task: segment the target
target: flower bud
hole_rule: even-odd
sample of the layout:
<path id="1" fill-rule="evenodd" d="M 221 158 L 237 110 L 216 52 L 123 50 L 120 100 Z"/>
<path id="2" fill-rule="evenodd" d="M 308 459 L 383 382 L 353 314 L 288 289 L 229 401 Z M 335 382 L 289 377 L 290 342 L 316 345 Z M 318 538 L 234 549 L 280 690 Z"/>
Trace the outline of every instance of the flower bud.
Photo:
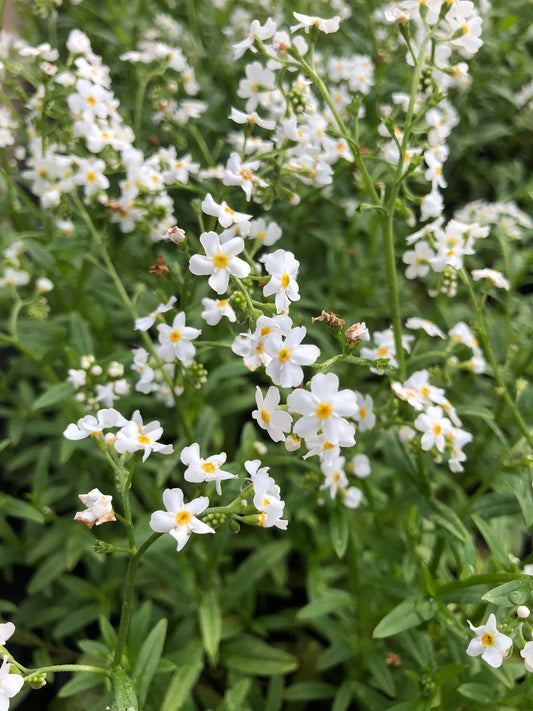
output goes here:
<path id="1" fill-rule="evenodd" d="M 517 608 L 516 613 L 519 618 L 525 619 L 529 617 L 531 613 L 530 614 L 530 610 L 526 605 L 522 605 Z"/>

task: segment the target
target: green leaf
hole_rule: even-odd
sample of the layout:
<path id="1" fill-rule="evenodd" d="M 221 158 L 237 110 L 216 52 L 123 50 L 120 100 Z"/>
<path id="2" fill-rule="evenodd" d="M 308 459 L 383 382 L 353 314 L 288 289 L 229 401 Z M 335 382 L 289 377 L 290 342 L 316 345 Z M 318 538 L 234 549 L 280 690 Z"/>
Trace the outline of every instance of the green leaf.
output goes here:
<path id="1" fill-rule="evenodd" d="M 32 408 L 34 411 L 48 407 L 64 400 L 74 394 L 74 388 L 70 382 L 62 382 L 53 385 L 44 393 L 35 400 Z"/>
<path id="2" fill-rule="evenodd" d="M 435 683 L 441 686 L 456 678 L 466 667 L 466 664 L 456 663 L 452 663 L 446 665 L 442 667 L 435 673 L 434 678 Z"/>
<path id="3" fill-rule="evenodd" d="M 104 675 L 88 672 L 82 672 L 76 675 L 62 686 L 57 695 L 60 698 L 65 698 L 84 691 L 95 686 L 103 683 L 105 679 Z"/>
<path id="4" fill-rule="evenodd" d="M 90 328 L 86 320 L 77 312 L 71 312 L 70 317 L 70 344 L 75 349 L 79 356 L 88 355 L 95 353 L 94 343 Z"/>
<path id="5" fill-rule="evenodd" d="M 131 679 L 121 667 L 118 667 L 112 671 L 112 684 L 115 701 L 119 711 L 138 711 L 138 702 L 134 686 Z"/>
<path id="6" fill-rule="evenodd" d="M 501 539 L 494 531 L 490 524 L 476 514 L 471 514 L 471 518 L 485 540 L 493 558 L 505 569 L 507 569 L 512 565 L 508 555 L 508 553 Z"/>
<path id="7" fill-rule="evenodd" d="M 179 711 L 190 698 L 192 690 L 202 671 L 203 665 L 200 657 L 190 663 L 182 666 L 177 669 L 172 678 L 169 685 L 161 706 L 160 711 Z"/>
<path id="8" fill-rule="evenodd" d="M 331 708 L 331 711 L 347 711 L 351 703 L 352 699 L 352 686 L 350 681 L 344 681 L 338 689 L 335 696 L 334 701 Z"/>
<path id="9" fill-rule="evenodd" d="M 430 502 L 430 506 L 432 510 L 431 518 L 437 525 L 446 530 L 463 543 L 467 542 L 468 536 L 468 532 L 464 525 L 455 512 L 447 505 L 433 498 Z"/>
<path id="10" fill-rule="evenodd" d="M 264 711 L 280 711 L 283 703 L 283 698 L 284 680 L 282 676 L 275 675 L 270 678 L 268 686 L 267 694 L 264 709 Z"/>
<path id="11" fill-rule="evenodd" d="M 71 612 L 63 617 L 61 621 L 54 627 L 53 635 L 56 639 L 60 639 L 90 624 L 96 620 L 98 616 L 98 607 L 94 602 L 86 605 L 76 608 Z"/>
<path id="12" fill-rule="evenodd" d="M 508 477 L 507 482 L 513 491 L 520 507 L 526 528 L 530 528 L 533 524 L 533 488 L 529 479 L 521 479 L 514 477 Z"/>
<path id="13" fill-rule="evenodd" d="M 199 621 L 203 644 L 210 661 L 213 663 L 219 647 L 222 631 L 222 616 L 217 591 L 212 589 L 203 596 L 198 609 Z"/>
<path id="14" fill-rule="evenodd" d="M 44 524 L 45 519 L 42 513 L 29 503 L 22 501 L 14 497 L 3 494 L 0 494 L 0 511 L 3 511 L 4 515 L 34 521 L 40 524 Z"/>
<path id="15" fill-rule="evenodd" d="M 318 598 L 312 601 L 300 609 L 296 616 L 298 619 L 309 620 L 326 615 L 354 604 L 353 598 L 351 594 L 342 590 L 331 589 L 326 591 Z"/>
<path id="16" fill-rule="evenodd" d="M 253 681 L 249 678 L 243 678 L 230 689 L 226 693 L 224 697 L 224 701 L 227 711 L 243 711 L 243 705 L 249 693 Z"/>
<path id="17" fill-rule="evenodd" d="M 465 683 L 459 686 L 457 690 L 462 696 L 476 702 L 486 705 L 490 704 L 493 708 L 494 696 L 494 692 L 489 685 L 472 682 L 470 683 Z"/>
<path id="18" fill-rule="evenodd" d="M 149 687 L 161 657 L 165 640 L 167 628 L 167 620 L 164 618 L 157 622 L 153 629 L 149 633 L 138 654 L 132 675 L 132 679 L 135 685 L 140 706 L 143 707 Z"/>
<path id="19" fill-rule="evenodd" d="M 525 604 L 531 600 L 533 593 L 533 580 L 530 576 L 524 575 L 517 579 L 503 584 L 493 588 L 483 595 L 482 599 L 492 604 L 499 606 L 513 606 Z"/>
<path id="20" fill-rule="evenodd" d="M 272 542 L 267 544 L 247 557 L 230 579 L 228 583 L 228 587 L 231 591 L 233 597 L 237 597 L 252 588 L 259 579 L 277 565 L 288 553 L 291 547 L 290 542 L 284 540 Z"/>
<path id="21" fill-rule="evenodd" d="M 378 624 L 373 632 L 373 637 L 378 638 L 389 637 L 416 626 L 431 617 L 433 613 L 433 609 L 430 602 L 419 597 L 415 597 L 403 601 L 387 614 Z"/>
<path id="22" fill-rule="evenodd" d="M 305 681 L 295 683 L 286 689 L 283 697 L 287 700 L 294 701 L 326 699 L 333 698 L 336 691 L 336 687 L 328 683 L 316 681 Z"/>
<path id="23" fill-rule="evenodd" d="M 348 540 L 349 531 L 347 511 L 338 509 L 333 512 L 330 521 L 330 535 L 333 547 L 338 558 L 343 558 L 346 551 Z"/>
<path id="24" fill-rule="evenodd" d="M 277 674 L 286 674 L 295 670 L 298 666 L 298 661 L 296 657 L 278 648 L 269 645 L 265 642 L 249 635 L 242 635 L 223 645 L 223 660 L 227 667 L 245 674 L 264 676 L 269 676 Z"/>

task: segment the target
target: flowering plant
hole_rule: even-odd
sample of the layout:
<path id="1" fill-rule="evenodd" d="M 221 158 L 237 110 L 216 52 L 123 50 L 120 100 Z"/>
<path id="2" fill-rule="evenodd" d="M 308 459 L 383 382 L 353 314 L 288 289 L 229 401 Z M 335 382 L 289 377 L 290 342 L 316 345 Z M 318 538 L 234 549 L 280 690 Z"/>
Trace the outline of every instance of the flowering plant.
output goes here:
<path id="1" fill-rule="evenodd" d="M 529 268 L 533 260 L 529 153 L 531 57 L 526 52 L 528 3 L 460 0 L 318 1 L 315 15 L 302 14 L 283 2 L 231 1 L 133 4 L 37 0 L 18 29 L 0 31 L 0 172 L 2 342 L 6 366 L 2 376 L 5 478 L 0 509 L 5 584 L 0 609 L 0 708 L 14 707 L 31 693 L 41 708 L 157 710 L 322 708 L 345 709 L 529 708 L 533 652 L 531 553 L 527 531 L 533 523 L 533 415 Z"/>

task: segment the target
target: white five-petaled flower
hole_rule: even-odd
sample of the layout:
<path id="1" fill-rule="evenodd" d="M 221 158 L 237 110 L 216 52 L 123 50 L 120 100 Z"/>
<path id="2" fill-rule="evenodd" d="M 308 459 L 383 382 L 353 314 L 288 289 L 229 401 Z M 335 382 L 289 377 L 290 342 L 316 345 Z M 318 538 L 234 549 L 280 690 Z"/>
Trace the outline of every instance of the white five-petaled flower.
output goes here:
<path id="1" fill-rule="evenodd" d="M 527 672 L 533 672 L 533 641 L 529 641 L 520 652 L 521 657 L 524 659 L 524 665 Z"/>
<path id="2" fill-rule="evenodd" d="M 163 502 L 167 510 L 159 510 L 153 513 L 150 520 L 150 527 L 157 533 L 169 533 L 177 542 L 177 550 L 179 551 L 184 547 L 192 533 L 204 534 L 215 533 L 214 529 L 198 519 L 197 515 L 206 509 L 209 505 L 209 498 L 204 496 L 199 497 L 184 505 L 183 492 L 180 488 L 165 489 L 163 496 Z"/>
<path id="3" fill-rule="evenodd" d="M 219 204 L 215 202 L 210 193 L 208 193 L 201 204 L 202 211 L 206 214 L 216 217 L 222 227 L 227 228 L 234 224 L 238 225 L 242 233 L 244 233 L 243 225 L 247 225 L 252 216 L 248 214 L 238 212 L 234 210 L 224 201 Z"/>
<path id="4" fill-rule="evenodd" d="M 105 408 L 98 411 L 96 415 L 87 415 L 78 420 L 76 424 L 70 423 L 63 433 L 64 437 L 71 440 L 79 440 L 91 436 L 96 436 L 102 433 L 105 428 L 116 427 L 122 427 L 126 425 L 128 421 L 114 408 Z"/>
<path id="5" fill-rule="evenodd" d="M 497 630 L 495 615 L 491 613 L 486 624 L 475 628 L 469 620 L 468 623 L 470 628 L 477 636 L 470 641 L 466 651 L 469 656 L 479 656 L 491 666 L 497 668 L 501 666 L 506 650 L 510 648 L 512 644 L 512 639 Z"/>
<path id="6" fill-rule="evenodd" d="M 426 333 L 431 336 L 436 336 L 445 339 L 446 337 L 445 335 L 439 327 L 431 321 L 429 320 L 417 317 L 411 317 L 406 320 L 406 328 L 413 330 L 417 330 L 421 329 Z"/>
<path id="7" fill-rule="evenodd" d="M 325 33 L 332 33 L 338 31 L 341 19 L 339 15 L 328 19 L 315 16 L 309 16 L 301 13 L 293 12 L 293 15 L 298 22 L 298 24 L 290 27 L 292 33 L 303 26 L 308 33 L 311 27 L 316 27 L 321 31 Z"/>
<path id="8" fill-rule="evenodd" d="M 111 503 L 112 499 L 112 495 L 105 495 L 100 492 L 98 488 L 94 488 L 86 494 L 79 494 L 80 501 L 87 507 L 85 511 L 76 513 L 74 520 L 81 522 L 90 529 L 95 525 L 99 525 L 103 523 L 116 520 Z"/>
<path id="9" fill-rule="evenodd" d="M 175 317 L 172 326 L 165 324 L 158 324 L 160 346 L 157 350 L 158 356 L 166 362 L 171 362 L 176 358 L 186 366 L 192 363 L 195 353 L 195 348 L 191 341 L 195 339 L 201 334 L 201 330 L 191 327 L 185 325 L 186 316 L 184 312 L 180 312 Z"/>
<path id="10" fill-rule="evenodd" d="M 510 286 L 508 280 L 498 271 L 488 268 L 483 268 L 485 269 L 472 270 L 471 274 L 474 280 L 477 281 L 483 279 L 489 279 L 494 286 L 505 289 L 505 290 L 509 290 Z"/>
<path id="11" fill-rule="evenodd" d="M 278 249 L 272 253 L 265 255 L 259 259 L 264 263 L 266 270 L 271 276 L 269 281 L 263 288 L 263 296 L 269 296 L 275 293 L 275 305 L 278 313 L 286 313 L 289 309 L 290 303 L 300 299 L 299 288 L 296 279 L 298 274 L 299 262 L 295 258 L 293 253 L 282 249 Z"/>
<path id="12" fill-rule="evenodd" d="M 163 435 L 163 429 L 160 425 L 159 421 L 153 421 L 145 425 L 138 410 L 133 413 L 132 418 L 122 429 L 118 431 L 114 443 L 115 449 L 120 453 L 131 453 L 139 451 L 143 451 L 143 463 L 152 451 L 164 454 L 171 454 L 174 447 L 170 444 L 165 445 L 157 441 Z"/>
<path id="13" fill-rule="evenodd" d="M 261 462 L 258 460 L 250 460 L 245 462 L 245 468 L 251 474 L 254 492 L 253 504 L 259 512 L 258 522 L 261 527 L 269 528 L 274 526 L 283 530 L 287 529 L 288 521 L 281 519 L 284 510 L 285 502 L 281 500 L 279 487 L 275 482 L 273 478 L 268 475 L 268 467 L 260 467 Z"/>
<path id="14" fill-rule="evenodd" d="M 435 446 L 440 453 L 444 451 L 446 442 L 445 437 L 452 431 L 452 423 L 447 418 L 443 416 L 443 409 L 439 406 L 430 406 L 425 413 L 421 413 L 415 420 L 414 425 L 417 429 L 423 433 L 421 440 L 421 447 L 425 452 Z"/>
<path id="15" fill-rule="evenodd" d="M 236 478 L 236 475 L 221 469 L 226 460 L 227 456 L 225 452 L 222 452 L 204 459 L 200 455 L 200 447 L 196 442 L 191 445 L 186 447 L 181 451 L 180 458 L 181 462 L 187 466 L 184 476 L 186 481 L 197 483 L 213 481 L 215 482 L 217 494 L 221 496 L 221 481 Z"/>
<path id="16" fill-rule="evenodd" d="M 15 626 L 12 622 L 0 623 L 0 646 L 5 646 L 8 639 L 12 636 L 15 631 Z"/>
<path id="17" fill-rule="evenodd" d="M 204 309 L 201 314 L 202 318 L 211 326 L 217 325 L 224 316 L 231 322 L 236 322 L 236 315 L 228 300 L 216 300 L 204 297 L 201 302 Z"/>
<path id="18" fill-rule="evenodd" d="M 9 699 L 15 696 L 21 689 L 24 683 L 22 675 L 17 674 L 10 674 L 9 672 L 10 664 L 7 662 L 8 656 L 4 654 L 2 666 L 0 668 L 0 711 L 6 711 L 9 707 Z"/>
<path id="19" fill-rule="evenodd" d="M 147 316 L 136 319 L 135 324 L 135 330 L 139 330 L 146 331 L 153 325 L 160 314 L 169 311 L 177 300 L 176 296 L 172 296 L 167 303 L 161 303 Z"/>
<path id="20" fill-rule="evenodd" d="M 276 442 L 285 440 L 285 432 L 289 432 L 291 427 L 292 419 L 291 415 L 287 412 L 276 409 L 280 401 L 280 395 L 279 390 L 274 386 L 270 386 L 264 398 L 259 385 L 256 388 L 256 397 L 257 409 L 252 412 L 252 416 L 257 422 L 260 427 L 268 432 L 272 440 Z"/>
<path id="21" fill-rule="evenodd" d="M 265 345 L 265 349 L 271 359 L 266 368 L 266 373 L 272 380 L 274 384 L 283 387 L 296 387 L 302 382 L 303 376 L 302 366 L 314 363 L 320 355 L 320 349 L 314 345 L 301 343 L 307 333 L 305 327 L 301 326 L 292 329 L 283 342 L 281 333 L 272 333 Z"/>
<path id="22" fill-rule="evenodd" d="M 231 274 L 241 279 L 247 277 L 250 272 L 250 266 L 236 255 L 242 252 L 244 248 L 244 240 L 240 237 L 234 237 L 222 243 L 218 234 L 214 232 L 208 232 L 200 234 L 200 240 L 206 254 L 202 255 L 195 254 L 190 258 L 189 269 L 194 275 L 209 275 L 208 284 L 217 294 L 222 294 L 227 290 Z"/>
<path id="23" fill-rule="evenodd" d="M 355 416 L 358 410 L 357 400 L 354 392 L 346 389 L 339 391 L 339 380 L 337 375 L 333 373 L 318 373 L 311 379 L 310 392 L 303 389 L 295 390 L 288 396 L 287 401 L 289 409 L 303 416 L 294 424 L 293 431 L 297 435 L 307 438 L 321 430 L 326 436 L 329 442 L 333 444 L 353 434 L 354 426 L 344 419 L 347 416 Z"/>

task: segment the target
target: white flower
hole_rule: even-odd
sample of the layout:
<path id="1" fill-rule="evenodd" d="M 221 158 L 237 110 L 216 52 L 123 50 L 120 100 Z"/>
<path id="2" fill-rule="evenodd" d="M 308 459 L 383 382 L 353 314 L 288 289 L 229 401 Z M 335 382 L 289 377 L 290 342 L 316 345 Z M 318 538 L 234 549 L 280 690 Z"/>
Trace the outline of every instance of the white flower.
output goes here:
<path id="1" fill-rule="evenodd" d="M 431 321 L 429 320 L 416 317 L 411 317 L 406 320 L 406 327 L 412 330 L 416 330 L 420 329 L 425 331 L 428 335 L 433 336 L 437 336 L 445 340 L 445 335 L 439 327 Z"/>
<path id="2" fill-rule="evenodd" d="M 94 488 L 87 494 L 80 494 L 79 498 L 83 504 L 87 507 L 85 511 L 76 513 L 74 520 L 81 522 L 90 529 L 95 525 L 99 525 L 105 522 L 116 520 L 111 503 L 112 499 L 112 495 L 105 495 L 100 492 L 98 488 Z"/>
<path id="3" fill-rule="evenodd" d="M 356 487 L 352 486 L 342 491 L 341 492 L 343 499 L 343 503 L 347 508 L 354 509 L 358 507 L 361 501 L 362 497 L 362 492 Z"/>
<path id="4" fill-rule="evenodd" d="M 245 461 L 245 466 L 247 470 L 252 476 L 252 481 L 254 489 L 254 496 L 253 501 L 254 505 L 259 512 L 259 525 L 266 528 L 274 526 L 283 530 L 287 529 L 288 521 L 281 519 L 285 504 L 280 498 L 280 490 L 273 479 L 268 475 L 268 467 L 259 468 L 260 463 L 259 460 Z"/>
<path id="5" fill-rule="evenodd" d="M 430 260 L 434 258 L 435 254 L 429 245 L 424 241 L 420 241 L 415 244 L 415 248 L 404 253 L 401 260 L 408 266 L 405 272 L 406 279 L 413 279 L 426 276 L 430 269 Z"/>
<path id="6" fill-rule="evenodd" d="M 363 395 L 359 392 L 355 392 L 357 400 L 357 405 L 358 409 L 352 417 L 356 420 L 359 431 L 366 431 L 371 429 L 375 426 L 376 418 L 373 412 L 373 398 L 369 395 Z"/>
<path id="7" fill-rule="evenodd" d="M 256 112 L 246 113 L 232 107 L 229 118 L 239 124 L 244 124 L 246 123 L 264 128 L 268 130 L 273 130 L 276 124 L 275 121 L 261 118 Z"/>
<path id="8" fill-rule="evenodd" d="M 231 186 L 240 186 L 243 190 L 249 202 L 254 185 L 258 185 L 261 187 L 268 187 L 267 183 L 256 175 L 255 172 L 260 166 L 260 161 L 253 161 L 243 164 L 238 153 L 232 152 L 228 160 L 222 181 L 224 185 Z"/>
<path id="9" fill-rule="evenodd" d="M 184 475 L 185 481 L 197 483 L 215 481 L 217 494 L 221 496 L 221 481 L 236 478 L 236 475 L 221 469 L 226 460 L 227 456 L 225 452 L 220 453 L 204 459 L 200 457 L 200 449 L 198 443 L 193 444 L 182 449 L 180 459 L 187 467 Z"/>
<path id="10" fill-rule="evenodd" d="M 302 365 L 309 365 L 315 362 L 321 353 L 317 346 L 301 343 L 307 333 L 305 327 L 301 326 L 291 330 L 283 342 L 280 333 L 272 333 L 264 347 L 271 359 L 266 368 L 266 373 L 272 380 L 274 384 L 283 387 L 296 387 L 302 382 L 303 376 Z"/>
<path id="11" fill-rule="evenodd" d="M 527 642 L 523 649 L 520 652 L 521 657 L 524 659 L 524 665 L 527 672 L 533 672 L 533 641 L 529 641 L 531 642 Z"/>
<path id="12" fill-rule="evenodd" d="M 0 646 L 5 646 L 8 639 L 12 636 L 15 631 L 15 626 L 12 622 L 0 623 Z"/>
<path id="13" fill-rule="evenodd" d="M 150 520 L 150 527 L 156 532 L 162 533 L 167 532 L 177 541 L 177 550 L 179 551 L 184 547 L 192 533 L 204 534 L 215 533 L 214 529 L 197 519 L 196 515 L 205 510 L 209 505 L 209 498 L 204 496 L 196 498 L 187 504 L 183 504 L 183 491 L 179 488 L 165 489 L 163 496 L 163 502 L 167 510 L 159 510 L 153 513 Z"/>
<path id="14" fill-rule="evenodd" d="M 238 225 L 243 233 L 242 225 L 245 224 L 247 225 L 252 216 L 244 213 L 240 213 L 230 208 L 228 204 L 224 201 L 220 204 L 215 202 L 210 193 L 208 193 L 201 204 L 202 211 L 206 214 L 217 217 L 219 222 L 222 227 L 227 228 L 234 224 Z"/>
<path id="15" fill-rule="evenodd" d="M 501 666 L 506 650 L 512 646 L 512 639 L 497 630 L 495 615 L 491 613 L 486 624 L 475 628 L 469 620 L 468 623 L 470 628 L 477 636 L 470 641 L 466 651 L 469 656 L 479 656 L 492 667 L 497 668 Z"/>
<path id="16" fill-rule="evenodd" d="M 9 706 L 9 699 L 16 695 L 21 689 L 24 683 L 22 675 L 16 674 L 10 674 L 9 672 L 10 664 L 7 663 L 8 656 L 4 654 L 2 666 L 0 668 L 0 707 L 1 711 L 7 711 Z"/>
<path id="17" fill-rule="evenodd" d="M 224 299 L 222 300 L 216 300 L 205 297 L 201 302 L 204 309 L 201 314 L 201 317 L 211 326 L 217 325 L 224 316 L 231 322 L 236 322 L 236 314 L 228 301 Z"/>
<path id="18" fill-rule="evenodd" d="M 421 413 L 416 419 L 414 423 L 415 428 L 422 432 L 421 447 L 425 452 L 435 446 L 442 453 L 445 448 L 445 436 L 451 432 L 452 428 L 451 422 L 443 416 L 442 408 L 438 406 L 434 407 L 430 406 L 425 413 Z"/>
<path id="19" fill-rule="evenodd" d="M 315 16 L 309 16 L 301 13 L 293 12 L 293 15 L 298 22 L 298 24 L 290 27 L 292 33 L 303 26 L 308 33 L 311 27 L 316 27 L 321 31 L 325 33 L 332 33 L 338 31 L 341 19 L 339 15 L 328 19 Z"/>
<path id="20" fill-rule="evenodd" d="M 208 284 L 217 294 L 222 294 L 227 290 L 231 274 L 241 279 L 247 277 L 250 272 L 250 266 L 236 255 L 242 252 L 244 248 L 244 240 L 240 237 L 233 237 L 222 244 L 218 234 L 214 232 L 208 232 L 200 234 L 200 240 L 206 254 L 205 256 L 196 254 L 190 258 L 189 269 L 194 275 L 209 275 Z"/>
<path id="21" fill-rule="evenodd" d="M 87 415 L 76 422 L 78 424 L 70 423 L 63 433 L 64 437 L 71 440 L 78 440 L 83 439 L 89 436 L 95 436 L 102 433 L 103 429 L 117 426 L 121 427 L 126 425 L 128 421 L 114 408 L 106 408 L 98 411 L 96 417 L 93 415 Z"/>
<path id="22" fill-rule="evenodd" d="M 259 385 L 256 388 L 256 399 L 257 409 L 252 412 L 252 416 L 257 422 L 261 428 L 266 430 L 270 436 L 272 440 L 276 442 L 285 440 L 285 432 L 289 432 L 291 427 L 292 419 L 291 415 L 287 412 L 276 409 L 280 401 L 280 395 L 279 390 L 274 386 L 270 386 L 264 398 Z"/>
<path id="23" fill-rule="evenodd" d="M 254 53 L 258 52 L 253 45 L 256 40 L 263 40 L 268 39 L 273 36 L 276 31 L 276 23 L 272 18 L 268 18 L 264 25 L 261 25 L 258 20 L 254 19 L 251 24 L 248 36 L 243 40 L 233 46 L 234 54 L 234 58 L 237 59 L 241 57 L 248 48 Z"/>
<path id="24" fill-rule="evenodd" d="M 368 457 L 364 454 L 356 454 L 352 459 L 348 467 L 353 473 L 353 474 L 359 478 L 365 478 L 369 476 L 371 472 L 370 461 Z"/>
<path id="25" fill-rule="evenodd" d="M 472 270 L 471 274 L 475 281 L 486 278 L 490 280 L 494 286 L 505 289 L 505 290 L 509 290 L 510 286 L 508 280 L 499 272 L 495 270 L 488 268 L 483 269 Z"/>
<path id="26" fill-rule="evenodd" d="M 345 420 L 345 416 L 354 416 L 358 410 L 355 392 L 347 389 L 338 391 L 339 383 L 338 375 L 331 373 L 319 373 L 312 377 L 310 385 L 311 391 L 300 389 L 294 391 L 287 397 L 287 403 L 290 410 L 303 415 L 293 427 L 293 433 L 307 438 L 321 430 L 331 444 L 335 444 L 353 434 L 354 426 Z"/>
<path id="27" fill-rule="evenodd" d="M 278 249 L 272 253 L 261 256 L 260 261 L 264 263 L 266 271 L 272 276 L 267 284 L 263 287 L 263 296 L 269 296 L 275 293 L 275 302 L 277 313 L 285 313 L 289 311 L 290 302 L 300 300 L 299 289 L 296 279 L 298 274 L 299 261 L 295 259 L 293 252 Z"/>
<path id="28" fill-rule="evenodd" d="M 335 499 L 339 489 L 342 490 L 346 489 L 348 484 L 348 480 L 343 468 L 345 461 L 345 457 L 337 457 L 330 465 L 324 461 L 321 464 L 321 469 L 325 477 L 325 482 L 320 487 L 320 489 L 329 488 L 330 498 Z"/>
<path id="29" fill-rule="evenodd" d="M 167 362 L 171 362 L 176 358 L 186 366 L 192 363 L 195 353 L 195 348 L 191 341 L 195 339 L 201 334 L 201 330 L 191 327 L 185 326 L 185 316 L 184 312 L 180 312 L 175 317 L 172 326 L 165 324 L 158 324 L 160 346 L 157 351 L 158 356 L 163 360 Z"/>
<path id="30" fill-rule="evenodd" d="M 120 453 L 131 453 L 143 450 L 143 463 L 152 451 L 164 454 L 170 454 L 174 451 L 171 444 L 164 445 L 158 442 L 163 433 L 163 429 L 160 425 L 159 421 L 153 421 L 144 426 L 139 410 L 133 412 L 132 419 L 122 429 L 118 431 L 114 443 L 115 449 Z"/>
<path id="31" fill-rule="evenodd" d="M 361 323 L 356 323 L 347 328 L 345 332 L 346 339 L 353 342 L 364 341 L 370 341 L 370 334 L 365 322 L 359 322 Z"/>
<path id="32" fill-rule="evenodd" d="M 169 311 L 177 300 L 176 296 L 172 296 L 167 303 L 161 303 L 147 316 L 136 319 L 135 324 L 135 330 L 139 330 L 146 331 L 153 325 L 160 314 Z"/>

